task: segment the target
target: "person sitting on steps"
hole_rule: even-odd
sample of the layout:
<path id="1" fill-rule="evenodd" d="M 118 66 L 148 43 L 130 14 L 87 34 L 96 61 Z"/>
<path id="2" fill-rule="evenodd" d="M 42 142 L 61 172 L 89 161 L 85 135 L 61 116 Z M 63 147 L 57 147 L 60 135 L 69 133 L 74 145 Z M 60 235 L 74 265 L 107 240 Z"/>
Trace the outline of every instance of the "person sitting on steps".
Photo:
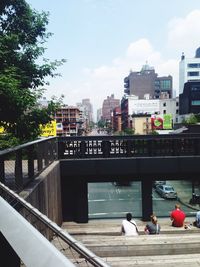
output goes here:
<path id="1" fill-rule="evenodd" d="M 181 208 L 179 204 L 176 204 L 175 207 L 175 209 L 171 212 L 170 217 L 172 221 L 172 226 L 177 227 L 183 227 L 185 218 L 186 217 L 185 213 L 181 210 Z"/>
<path id="2" fill-rule="evenodd" d="M 131 213 L 127 213 L 126 216 L 126 220 L 125 218 L 122 222 L 121 231 L 122 235 L 129 236 L 138 236 L 139 233 L 138 230 L 136 222 L 133 220 L 132 219 L 132 215 Z"/>
<path id="3" fill-rule="evenodd" d="M 159 234 L 160 232 L 161 227 L 160 226 L 158 223 L 157 217 L 156 217 L 154 213 L 150 218 L 151 218 L 151 222 L 147 223 L 147 224 L 144 229 L 145 233 L 148 234 Z"/>
<path id="4" fill-rule="evenodd" d="M 193 225 L 199 228 L 200 228 L 200 211 L 197 211 L 196 215 L 196 219 L 193 223 Z"/>

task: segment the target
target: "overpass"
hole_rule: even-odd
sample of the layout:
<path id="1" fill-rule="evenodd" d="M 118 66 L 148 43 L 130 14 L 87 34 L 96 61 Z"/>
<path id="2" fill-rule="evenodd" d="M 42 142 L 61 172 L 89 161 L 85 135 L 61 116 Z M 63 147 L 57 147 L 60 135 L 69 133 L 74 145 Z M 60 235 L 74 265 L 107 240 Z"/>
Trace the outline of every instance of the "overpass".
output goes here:
<path id="1" fill-rule="evenodd" d="M 84 223 L 88 221 L 88 215 L 87 182 L 107 182 L 128 180 L 129 181 L 141 181 L 142 185 L 142 220 L 148 220 L 152 211 L 152 181 L 155 180 L 191 179 L 199 180 L 200 168 L 199 160 L 200 158 L 200 134 L 180 134 L 178 135 L 118 136 L 63 137 L 43 139 L 0 152 L 0 181 L 35 205 L 41 211 L 54 219 L 59 225 L 64 221 L 74 221 Z M 55 163 L 56 162 L 56 169 L 51 187 L 44 188 L 37 184 L 38 178 L 46 170 Z M 29 195 L 30 187 L 38 187 L 34 201 Z M 59 176 L 61 183 L 61 191 L 53 189 L 59 187 Z M 51 199 L 52 195 L 56 195 L 56 203 Z M 47 204 L 43 204 L 45 197 L 50 199 L 46 200 Z"/>
<path id="2" fill-rule="evenodd" d="M 172 135 L 108 136 L 75 137 L 63 138 L 59 138 L 58 145 L 59 157 L 60 161 L 63 216 L 64 220 L 70 220 L 80 222 L 88 222 L 88 199 L 87 184 L 93 182 L 106 182 L 141 181 L 142 191 L 142 219 L 147 221 L 153 212 L 152 195 L 152 182 L 155 180 L 198 180 L 200 171 L 199 161 L 200 159 L 200 134 L 180 134 L 178 135 Z M 71 210 L 71 203 L 73 203 L 73 210 Z"/>

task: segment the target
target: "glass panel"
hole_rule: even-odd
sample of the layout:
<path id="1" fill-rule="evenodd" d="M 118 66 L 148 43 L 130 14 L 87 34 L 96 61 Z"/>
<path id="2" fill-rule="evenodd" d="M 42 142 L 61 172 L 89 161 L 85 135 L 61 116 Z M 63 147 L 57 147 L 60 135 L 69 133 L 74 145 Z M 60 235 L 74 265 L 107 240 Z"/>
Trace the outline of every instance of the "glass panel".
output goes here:
<path id="1" fill-rule="evenodd" d="M 189 65 L 188 63 L 188 68 L 200 68 L 200 64 L 198 63 L 190 63 Z"/>
<path id="2" fill-rule="evenodd" d="M 141 182 L 130 182 L 130 184 L 125 184 L 123 185 L 116 182 L 111 183 L 89 183 L 88 186 L 89 215 L 89 219 L 121 218 L 124 218 L 127 212 L 131 212 L 135 218 L 141 218 L 142 216 Z M 180 204 L 182 209 L 186 214 L 187 217 L 194 217 L 196 213 L 200 208 L 200 182 L 198 181 L 193 182 L 184 180 L 175 180 L 171 181 L 159 181 L 153 182 L 152 196 L 153 202 L 153 212 L 159 217 L 169 217 L 170 213 L 174 208 L 176 203 Z M 158 191 L 156 188 L 159 186 L 168 189 L 171 187 L 170 190 L 164 190 L 167 192 Z"/>
<path id="3" fill-rule="evenodd" d="M 89 183 L 88 186 L 89 213 L 89 219 L 106 218 L 124 218 L 127 212 L 131 212 L 134 217 L 142 218 L 142 213 L 141 190 L 141 182 L 133 182 L 120 184 L 116 182 L 111 183 Z"/>
<path id="4" fill-rule="evenodd" d="M 194 106 L 199 106 L 200 104 L 200 100 L 194 100 L 190 103 Z"/>
<path id="5" fill-rule="evenodd" d="M 153 199 L 153 210 L 155 214 L 159 217 L 168 217 L 170 213 L 174 208 L 176 203 L 180 204 L 182 209 L 186 214 L 187 217 L 194 216 L 199 208 L 200 198 L 199 182 L 194 182 L 183 180 L 174 180 L 172 181 L 157 181 L 153 183 L 153 189 L 152 193 Z M 162 187 L 161 190 L 159 187 L 161 187 L 158 183 L 163 183 L 165 188 L 165 189 L 169 189 L 169 187 L 173 187 L 174 191 L 175 192 L 165 192 Z M 176 195 L 177 193 L 177 197 L 176 199 Z M 164 194 L 167 193 L 169 194 Z"/>
<path id="6" fill-rule="evenodd" d="M 187 75 L 190 76 L 199 76 L 199 72 L 188 72 Z"/>

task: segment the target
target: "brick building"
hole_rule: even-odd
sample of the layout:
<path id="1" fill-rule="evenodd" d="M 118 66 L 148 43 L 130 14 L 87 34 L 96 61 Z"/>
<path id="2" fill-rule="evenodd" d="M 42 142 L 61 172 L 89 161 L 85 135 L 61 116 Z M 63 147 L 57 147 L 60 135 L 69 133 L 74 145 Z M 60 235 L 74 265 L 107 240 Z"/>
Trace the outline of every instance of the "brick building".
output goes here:
<path id="1" fill-rule="evenodd" d="M 130 95 L 135 95 L 139 97 L 139 99 L 144 99 L 146 94 L 149 94 L 150 98 L 151 99 L 168 98 L 172 98 L 172 76 L 168 76 L 158 77 L 158 75 L 155 71 L 153 67 L 151 67 L 146 64 L 142 68 L 140 72 L 130 72 L 129 76 L 125 77 L 124 82 L 125 91 L 124 89 L 125 94 Z"/>
<path id="2" fill-rule="evenodd" d="M 103 101 L 102 110 L 102 119 L 106 121 L 111 121 L 111 115 L 115 107 L 121 106 L 120 105 L 120 100 L 114 98 L 114 94 L 113 93 L 110 97 L 108 96 L 106 97 L 108 98 Z"/>

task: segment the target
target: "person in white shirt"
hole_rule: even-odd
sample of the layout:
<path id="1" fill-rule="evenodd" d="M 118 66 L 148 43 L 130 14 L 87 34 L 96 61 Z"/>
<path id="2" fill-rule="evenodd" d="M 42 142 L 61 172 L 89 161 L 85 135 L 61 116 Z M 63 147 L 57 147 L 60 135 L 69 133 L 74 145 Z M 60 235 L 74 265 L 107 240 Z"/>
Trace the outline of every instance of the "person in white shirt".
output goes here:
<path id="1" fill-rule="evenodd" d="M 121 231 L 122 235 L 129 236 L 138 236 L 139 232 L 138 234 L 138 229 L 135 221 L 133 220 L 132 219 L 132 215 L 131 213 L 127 213 L 126 216 L 126 220 L 125 218 L 122 222 Z"/>

